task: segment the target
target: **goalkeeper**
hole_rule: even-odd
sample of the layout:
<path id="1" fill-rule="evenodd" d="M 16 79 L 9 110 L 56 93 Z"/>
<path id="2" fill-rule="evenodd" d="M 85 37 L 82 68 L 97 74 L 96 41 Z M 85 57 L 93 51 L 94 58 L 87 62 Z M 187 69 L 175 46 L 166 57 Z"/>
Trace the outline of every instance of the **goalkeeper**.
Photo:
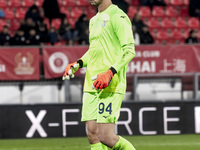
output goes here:
<path id="1" fill-rule="evenodd" d="M 91 150 L 107 150 L 107 146 L 115 150 L 135 150 L 131 143 L 122 137 L 117 135 L 114 133 L 115 125 L 119 117 L 121 105 L 126 89 L 126 72 L 129 62 L 135 57 L 135 49 L 131 22 L 126 14 L 109 0 L 90 0 L 91 4 L 98 7 L 98 13 L 90 20 L 89 29 L 90 32 L 89 37 L 90 44 L 89 49 L 78 61 L 68 65 L 65 70 L 63 79 L 69 79 L 74 77 L 74 73 L 79 69 L 77 68 L 87 67 L 84 85 L 83 103 L 82 110 L 82 119 L 80 120 L 86 122 L 87 134 L 91 148 Z"/>

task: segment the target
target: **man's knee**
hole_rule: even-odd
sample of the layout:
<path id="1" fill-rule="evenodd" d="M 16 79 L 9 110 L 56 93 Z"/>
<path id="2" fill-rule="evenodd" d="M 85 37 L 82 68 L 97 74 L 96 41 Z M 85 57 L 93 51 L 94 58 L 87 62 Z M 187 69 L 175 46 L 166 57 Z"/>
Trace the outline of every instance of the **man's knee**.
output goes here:
<path id="1" fill-rule="evenodd" d="M 99 142 L 98 135 L 98 130 L 96 125 L 95 122 L 88 122 L 86 123 L 87 129 L 87 134 L 90 144 L 98 143 Z"/>

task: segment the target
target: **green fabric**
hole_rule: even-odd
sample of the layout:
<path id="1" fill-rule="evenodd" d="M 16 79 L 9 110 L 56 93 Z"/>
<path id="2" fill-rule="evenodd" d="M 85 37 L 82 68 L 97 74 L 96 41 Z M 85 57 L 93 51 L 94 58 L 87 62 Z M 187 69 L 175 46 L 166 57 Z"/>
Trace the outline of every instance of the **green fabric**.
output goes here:
<path id="1" fill-rule="evenodd" d="M 95 143 L 97 144 L 90 144 L 91 150 L 108 150 L 107 147 L 108 146 L 103 145 L 105 144 L 99 143 Z"/>
<path id="2" fill-rule="evenodd" d="M 102 150 L 108 150 L 107 146 L 103 144 L 102 145 Z"/>
<path id="3" fill-rule="evenodd" d="M 98 92 L 100 93 L 90 92 L 84 92 L 83 97 L 82 114 L 81 121 L 97 120 L 97 123 L 116 123 L 118 120 L 120 113 L 121 104 L 124 96 L 124 94 L 116 93 L 106 93 Z"/>
<path id="4" fill-rule="evenodd" d="M 97 144 L 92 144 L 90 145 L 91 149 L 92 150 L 102 150 L 102 144 L 100 143 L 95 143 Z"/>
<path id="5" fill-rule="evenodd" d="M 90 43 L 89 49 L 82 57 L 83 62 L 83 66 L 87 68 L 84 87 L 84 92 L 96 92 L 96 90 L 92 89 L 92 85 L 94 81 L 91 81 L 91 77 L 103 72 L 107 71 L 112 65 L 117 72 L 114 76 L 109 86 L 102 91 L 105 92 L 120 93 L 124 94 L 126 90 L 126 69 L 127 71 L 129 61 L 135 56 L 134 39 L 133 40 L 132 26 L 130 20 L 126 14 L 120 9 L 115 5 L 111 5 L 104 11 L 100 13 L 98 12 L 90 21 L 89 29 L 90 31 L 89 39 Z"/>
<path id="6" fill-rule="evenodd" d="M 113 150 L 136 150 L 130 142 L 123 138 L 124 137 L 119 136 L 119 140 L 114 146 L 112 149 Z"/>

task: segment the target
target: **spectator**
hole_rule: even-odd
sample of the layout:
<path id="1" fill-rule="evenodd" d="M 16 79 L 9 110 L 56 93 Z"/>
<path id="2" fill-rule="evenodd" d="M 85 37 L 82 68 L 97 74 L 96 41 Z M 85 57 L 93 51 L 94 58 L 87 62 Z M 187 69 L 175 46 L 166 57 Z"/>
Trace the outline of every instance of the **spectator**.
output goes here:
<path id="1" fill-rule="evenodd" d="M 79 44 L 84 45 L 89 45 L 89 28 L 88 28 L 83 32 L 85 33 L 81 34 L 79 41 Z"/>
<path id="2" fill-rule="evenodd" d="M 136 27 L 133 25 L 132 27 L 134 39 L 135 41 L 135 45 L 140 45 L 140 37 L 136 30 Z"/>
<path id="3" fill-rule="evenodd" d="M 25 18 L 26 19 L 31 18 L 37 25 L 37 23 L 42 21 L 42 16 L 41 18 L 40 13 L 38 7 L 35 5 L 34 5 L 30 7 L 26 13 Z"/>
<path id="4" fill-rule="evenodd" d="M 185 43 L 189 44 L 198 43 L 198 38 L 196 30 L 191 30 L 189 34 L 189 36 L 185 41 Z"/>
<path id="5" fill-rule="evenodd" d="M 3 10 L 0 8 L 0 18 L 5 18 L 5 14 Z"/>
<path id="6" fill-rule="evenodd" d="M 7 25 L 6 24 L 3 28 L 2 32 L 0 34 L 0 45 L 5 46 L 9 45 L 9 44 L 11 37 L 9 33 L 9 29 Z"/>
<path id="7" fill-rule="evenodd" d="M 40 36 L 36 31 L 35 29 L 31 29 L 29 32 L 29 36 L 28 36 L 27 40 L 26 44 L 27 42 L 27 45 L 40 45 Z"/>
<path id="8" fill-rule="evenodd" d="M 65 18 L 63 24 L 62 22 L 59 28 L 59 34 L 62 38 L 62 40 L 67 40 L 70 46 L 71 45 L 73 44 L 74 35 L 74 32 L 72 27 L 68 22 L 67 18 Z"/>
<path id="9" fill-rule="evenodd" d="M 198 17 L 200 20 L 200 0 L 190 0 L 189 3 L 189 15 L 193 17 Z"/>
<path id="10" fill-rule="evenodd" d="M 126 13 L 128 12 L 128 6 L 129 6 L 127 2 L 124 0 L 112 0 L 112 3 L 116 5 Z"/>
<path id="11" fill-rule="evenodd" d="M 39 25 L 38 23 L 39 27 L 38 31 L 39 29 L 38 33 L 40 37 L 41 44 L 45 43 L 49 41 L 48 30 L 46 23 L 45 23 L 43 19 L 40 23 L 39 21 Z"/>
<path id="12" fill-rule="evenodd" d="M 140 0 L 140 5 L 145 6 L 149 6 L 152 10 L 153 6 L 166 6 L 165 1 L 163 0 Z"/>
<path id="13" fill-rule="evenodd" d="M 14 45 L 26 45 L 26 40 L 27 40 L 25 36 L 24 30 L 20 29 L 18 29 L 16 33 L 12 39 L 11 44 Z"/>
<path id="14" fill-rule="evenodd" d="M 44 12 L 44 16 L 48 18 L 49 20 L 50 25 L 51 25 L 52 19 L 57 18 L 61 18 L 63 23 L 64 19 L 65 17 L 66 19 L 66 15 L 60 12 L 57 0 L 44 0 L 42 7 L 43 7 Z"/>
<path id="15" fill-rule="evenodd" d="M 144 25 L 142 28 L 142 33 L 140 35 L 140 40 L 141 44 L 153 44 L 154 42 L 154 40 L 151 34 L 150 34 L 148 26 Z"/>
<path id="16" fill-rule="evenodd" d="M 58 35 L 56 29 L 53 27 L 52 26 L 49 30 L 48 34 L 50 43 L 52 44 L 50 45 L 54 45 L 57 41 L 58 43 Z"/>
<path id="17" fill-rule="evenodd" d="M 26 22 L 22 21 L 21 24 L 20 29 L 24 31 L 26 37 L 30 36 L 29 35 L 29 31 L 32 29 L 36 29 L 34 30 L 38 31 L 38 25 L 31 19 L 33 18 L 28 18 L 24 21 Z"/>
<path id="18" fill-rule="evenodd" d="M 142 31 L 142 27 L 145 25 L 141 19 L 141 15 L 138 13 L 136 13 L 132 21 L 132 25 L 136 26 L 135 27 L 136 33 L 137 31 L 140 35 Z"/>
<path id="19" fill-rule="evenodd" d="M 75 30 L 77 37 L 78 35 L 78 40 L 79 44 L 82 44 L 83 40 L 82 42 L 83 38 L 85 41 L 85 39 L 90 37 L 87 36 L 87 31 L 89 28 L 89 22 L 87 16 L 84 14 L 82 14 L 79 18 L 77 22 L 75 24 L 75 28 L 76 32 Z"/>

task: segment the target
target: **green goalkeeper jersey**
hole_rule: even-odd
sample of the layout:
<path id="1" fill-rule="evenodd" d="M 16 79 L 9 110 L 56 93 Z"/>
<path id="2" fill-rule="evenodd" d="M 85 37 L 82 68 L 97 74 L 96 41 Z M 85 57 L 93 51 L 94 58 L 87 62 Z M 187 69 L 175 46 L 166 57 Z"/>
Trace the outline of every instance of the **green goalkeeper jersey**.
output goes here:
<path id="1" fill-rule="evenodd" d="M 92 89 L 92 85 L 94 81 L 91 80 L 91 77 L 104 72 L 108 70 L 112 66 L 117 72 L 113 77 L 108 87 L 102 90 L 105 92 L 120 93 L 124 94 L 126 90 L 126 72 L 128 65 L 128 63 L 132 60 L 135 55 L 134 39 L 133 37 L 132 26 L 130 20 L 126 14 L 120 9 L 115 5 L 111 4 L 107 9 L 102 12 L 98 12 L 90 21 L 89 28 L 89 40 L 90 44 L 89 49 L 82 57 L 83 63 L 83 67 L 87 67 L 84 86 L 84 92 L 96 92 L 96 90 Z"/>

